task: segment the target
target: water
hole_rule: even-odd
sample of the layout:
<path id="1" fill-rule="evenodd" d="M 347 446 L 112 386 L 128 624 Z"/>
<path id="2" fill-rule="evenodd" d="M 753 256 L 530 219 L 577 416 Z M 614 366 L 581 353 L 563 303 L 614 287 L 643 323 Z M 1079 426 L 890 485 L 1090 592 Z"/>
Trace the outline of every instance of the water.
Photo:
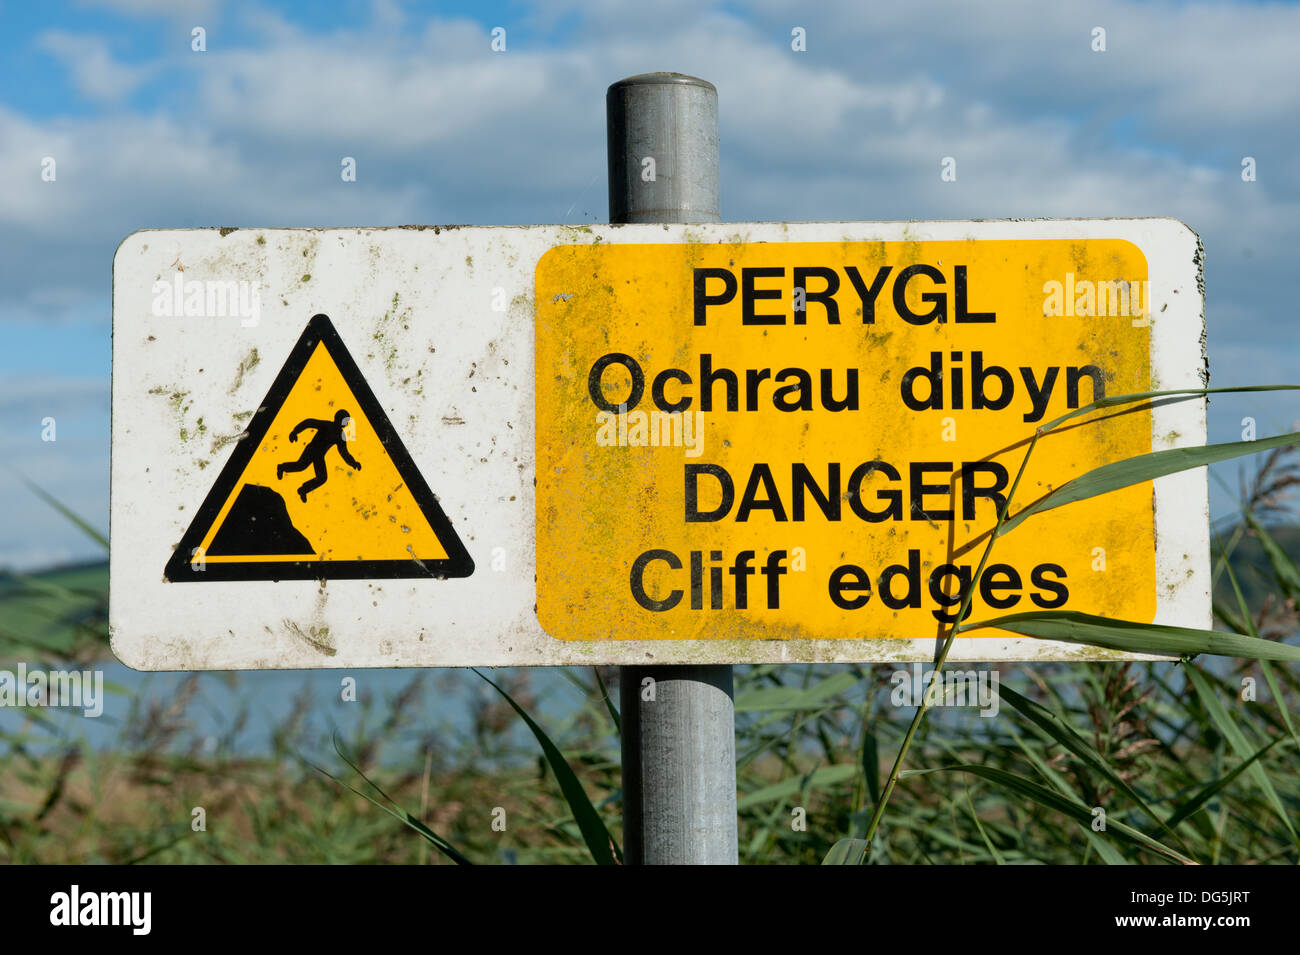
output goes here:
<path id="1" fill-rule="evenodd" d="M 399 762 L 419 755 L 426 746 L 448 751 L 485 746 L 475 735 L 476 711 L 503 701 L 499 694 L 472 670 L 281 670 L 199 673 L 143 673 L 113 661 L 94 665 L 103 678 L 102 714 L 91 718 L 80 709 L 0 706 L 0 734 L 7 738 L 21 737 L 35 753 L 77 744 L 96 751 L 146 748 L 161 743 L 168 751 L 211 755 L 219 751 L 242 757 L 267 757 L 277 752 L 277 734 L 284 735 L 287 748 L 309 759 L 335 762 L 332 736 L 336 731 L 344 741 L 382 737 L 384 762 Z M 485 674 L 503 687 L 525 678 L 532 697 L 530 715 L 559 732 L 589 701 L 559 669 L 535 668 L 523 677 L 518 670 L 485 670 Z M 514 713 L 492 737 L 501 754 L 537 747 L 530 733 Z M 410 718 L 384 731 L 395 699 L 414 682 L 419 688 L 404 711 Z M 594 687 L 593 672 L 570 671 L 585 683 Z M 344 700 L 345 679 L 355 680 L 353 699 Z M 7 663 L 1 668 L 17 675 L 17 663 Z M 45 668 L 28 663 L 28 672 Z"/>

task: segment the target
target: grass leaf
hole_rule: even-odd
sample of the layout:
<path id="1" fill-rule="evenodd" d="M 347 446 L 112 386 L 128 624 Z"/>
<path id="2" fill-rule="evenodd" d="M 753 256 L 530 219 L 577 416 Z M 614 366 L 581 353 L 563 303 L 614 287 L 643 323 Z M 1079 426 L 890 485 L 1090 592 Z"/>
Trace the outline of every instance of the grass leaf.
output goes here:
<path id="1" fill-rule="evenodd" d="M 737 695 L 735 701 L 735 712 L 769 710 L 803 710 L 816 708 L 825 705 L 829 698 L 853 688 L 861 682 L 859 677 L 851 671 L 844 671 L 829 677 L 805 689 L 796 687 L 771 687 L 748 691 Z"/>
<path id="2" fill-rule="evenodd" d="M 368 794 L 347 783 L 320 767 L 310 763 L 318 772 L 384 811 L 417 832 L 436 848 L 459 865 L 473 865 L 471 861 L 463 855 L 448 841 L 436 833 L 420 820 L 402 808 L 379 786 L 364 773 L 347 755 L 336 732 L 333 736 L 333 745 L 340 758 L 359 776 L 386 800 L 389 806 L 376 800 Z"/>
<path id="3" fill-rule="evenodd" d="M 862 839 L 854 838 L 844 838 L 837 841 L 828 852 L 823 860 L 822 865 L 860 865 L 864 863 L 869 846 L 868 842 Z"/>
<path id="4" fill-rule="evenodd" d="M 1243 635 L 1224 632 L 1139 623 L 1096 616 L 1075 611 L 1045 611 L 1008 615 L 962 625 L 958 629 L 963 633 L 978 629 L 997 628 L 1028 636 L 1131 652 L 1168 656 L 1187 656 L 1202 653 L 1250 659 L 1300 661 L 1300 647 Z"/>
<path id="5" fill-rule="evenodd" d="M 593 668 L 596 683 L 607 711 L 613 722 L 617 734 L 621 737 L 622 733 L 620 713 L 618 709 L 612 701 L 601 675 L 599 668 Z"/>
<path id="6" fill-rule="evenodd" d="M 1164 823 L 1167 827 L 1172 828 L 1194 813 L 1206 802 L 1230 784 L 1242 773 L 1279 743 L 1288 742 L 1285 737 L 1278 737 L 1260 749 L 1229 772 L 1205 785 L 1194 796 L 1180 804 Z"/>
<path id="7" fill-rule="evenodd" d="M 1235 386 L 1211 388 L 1167 390 L 1109 396 L 1094 401 L 1057 418 L 1038 429 L 1045 433 L 1053 430 L 1065 422 L 1098 410 L 1146 401 L 1157 398 L 1198 397 L 1214 394 L 1300 390 L 1300 385 L 1258 385 L 1254 386 Z"/>
<path id="8" fill-rule="evenodd" d="M 1088 766 L 1101 775 L 1134 803 L 1153 820 L 1160 819 L 1146 802 L 1109 764 L 1101 754 L 1060 717 L 1041 705 L 1025 697 L 1008 687 L 999 685 L 998 690 L 999 697 L 1006 701 L 1019 713 Z"/>
<path id="9" fill-rule="evenodd" d="M 974 764 L 963 764 L 931 769 L 904 771 L 902 778 L 941 772 L 964 772 L 983 778 L 1003 788 L 1062 814 L 1091 829 L 1094 817 L 1091 808 L 1071 797 L 1058 793 L 1024 777 L 993 767 Z M 1106 832 L 1113 832 L 1130 843 L 1149 849 L 1171 860 L 1184 864 L 1196 864 L 1194 860 L 1154 839 L 1138 830 L 1112 819 L 1107 819 Z"/>
<path id="10" fill-rule="evenodd" d="M 1240 757 L 1250 764 L 1247 769 L 1253 782 L 1261 789 L 1299 848 L 1300 839 L 1276 790 L 1262 766 L 1252 760 L 1254 747 L 1250 745 L 1241 729 L 1225 708 L 1204 673 L 1193 665 L 1186 668 L 1187 677 L 1194 687 L 1202 703 L 1217 727 Z"/>
<path id="11" fill-rule="evenodd" d="M 96 529 L 87 521 L 78 515 L 43 489 L 24 476 L 18 475 L 24 484 L 34 493 L 103 547 L 106 552 L 109 548 L 109 542 L 106 536 Z"/>
<path id="12" fill-rule="evenodd" d="M 1266 556 L 1277 579 L 1282 584 L 1283 596 L 1290 597 L 1300 596 L 1300 571 L 1295 562 L 1253 514 L 1247 513 L 1244 517 L 1255 534 Z"/>
<path id="13" fill-rule="evenodd" d="M 611 849 L 613 842 L 604 823 L 563 755 L 542 729 L 516 702 L 509 694 L 476 668 L 476 673 L 497 691 L 524 721 L 539 743 L 565 798 L 594 861 L 602 865 L 612 865 L 616 862 Z M 614 851 L 618 853 L 621 862 L 621 852 L 616 845 Z"/>
<path id="14" fill-rule="evenodd" d="M 760 788 L 738 799 L 737 809 L 745 809 L 769 801 L 793 795 L 810 789 L 833 785 L 856 777 L 859 770 L 857 763 L 821 767 L 805 774 L 789 777 L 778 782 Z"/>
<path id="15" fill-rule="evenodd" d="M 1297 443 L 1300 433 L 1288 433 L 1258 440 L 1162 450 L 1108 463 L 1068 481 L 1008 519 L 1001 528 L 1000 535 L 1005 535 L 1033 515 L 1174 473 L 1249 454 Z"/>

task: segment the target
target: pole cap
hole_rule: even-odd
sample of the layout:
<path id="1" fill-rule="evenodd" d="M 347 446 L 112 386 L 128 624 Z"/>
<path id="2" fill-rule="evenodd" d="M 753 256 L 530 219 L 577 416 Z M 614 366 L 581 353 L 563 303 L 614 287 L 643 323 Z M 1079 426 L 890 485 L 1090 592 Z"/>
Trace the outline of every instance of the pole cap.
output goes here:
<path id="1" fill-rule="evenodd" d="M 673 72 L 655 72 L 631 76 L 618 81 L 610 85 L 607 92 L 612 93 L 617 89 L 636 86 L 661 85 L 696 86 L 709 90 L 716 95 L 717 91 L 715 86 L 706 80 L 689 75 Z"/>

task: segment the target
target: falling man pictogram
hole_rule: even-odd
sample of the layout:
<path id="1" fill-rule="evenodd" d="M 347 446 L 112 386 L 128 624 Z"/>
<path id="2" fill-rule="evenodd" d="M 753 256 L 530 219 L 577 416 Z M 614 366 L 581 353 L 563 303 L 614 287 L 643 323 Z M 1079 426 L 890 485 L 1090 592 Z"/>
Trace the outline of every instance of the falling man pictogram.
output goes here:
<path id="1" fill-rule="evenodd" d="M 298 423 L 289 434 L 289 442 L 296 442 L 298 434 L 307 428 L 314 428 L 316 432 L 297 461 L 277 465 L 277 479 L 282 479 L 285 472 L 295 472 L 304 470 L 310 466 L 314 467 L 314 476 L 298 487 L 298 494 L 302 502 L 306 503 L 307 494 L 326 483 L 328 474 L 324 459 L 331 447 L 336 447 L 344 461 L 355 470 L 361 470 L 361 465 L 347 451 L 345 430 L 351 421 L 348 410 L 339 410 L 332 421 L 309 418 Z"/>

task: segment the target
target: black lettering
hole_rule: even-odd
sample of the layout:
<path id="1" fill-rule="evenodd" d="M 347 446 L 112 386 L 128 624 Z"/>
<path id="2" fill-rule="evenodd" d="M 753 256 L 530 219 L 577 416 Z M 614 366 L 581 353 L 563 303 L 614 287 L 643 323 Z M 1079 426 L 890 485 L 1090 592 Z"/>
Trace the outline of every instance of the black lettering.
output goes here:
<path id="1" fill-rule="evenodd" d="M 728 471 L 719 465 L 710 463 L 686 463 L 684 474 L 685 488 L 684 492 L 685 508 L 685 519 L 686 523 L 713 522 L 720 520 L 730 512 L 734 499 L 734 484 Z M 698 505 L 698 477 L 702 474 L 711 475 L 718 480 L 721 491 L 721 502 L 713 511 L 701 512 Z"/>
<path id="2" fill-rule="evenodd" d="M 700 409 L 704 412 L 713 411 L 713 386 L 717 380 L 722 380 L 726 387 L 726 411 L 738 411 L 738 396 L 739 386 L 736 373 L 723 367 L 715 372 L 712 365 L 712 354 L 703 352 L 700 357 Z"/>
<path id="3" fill-rule="evenodd" d="M 725 268 L 694 268 L 694 325 L 701 326 L 706 324 L 708 306 L 728 304 L 735 297 L 737 290 L 737 282 L 733 273 Z M 716 295 L 709 295 L 706 289 L 707 278 L 721 278 L 724 282 L 724 290 Z"/>
<path id="4" fill-rule="evenodd" d="M 785 272 L 784 267 L 757 267 L 753 268 L 742 268 L 742 325 L 784 325 L 786 320 L 784 315 L 759 315 L 755 313 L 755 301 L 761 299 L 779 299 L 782 292 L 778 289 L 757 289 L 754 282 L 758 278 L 775 278 L 783 276 Z"/>
<path id="5" fill-rule="evenodd" d="M 772 476 L 770 466 L 764 463 L 756 463 L 753 467 L 735 517 L 736 522 L 747 522 L 752 510 L 771 510 L 774 521 L 783 522 L 788 520 Z M 761 500 L 755 498 L 760 484 L 767 497 Z"/>
<path id="6" fill-rule="evenodd" d="M 747 609 L 747 587 L 748 577 L 753 575 L 755 571 L 750 563 L 757 554 L 752 550 L 745 550 L 739 552 L 728 571 L 735 579 L 735 609 Z"/>
<path id="7" fill-rule="evenodd" d="M 880 577 L 877 588 L 882 602 L 891 609 L 896 610 L 906 607 L 919 608 L 921 604 L 920 551 L 916 549 L 908 549 L 908 565 L 893 564 L 885 568 Z M 906 595 L 901 597 L 893 595 L 892 580 L 899 575 L 905 576 L 908 588 Z"/>
<path id="8" fill-rule="evenodd" d="M 913 313 L 906 302 L 906 290 L 908 282 L 916 275 L 924 275 L 937 285 L 944 285 L 946 280 L 942 273 L 931 265 L 921 263 L 908 266 L 901 270 L 895 280 L 893 288 L 893 301 L 896 312 L 907 322 L 914 325 L 924 325 L 936 320 L 940 323 L 946 323 L 946 295 L 941 292 L 929 292 L 921 294 L 921 300 L 933 306 L 928 313 Z"/>
<path id="9" fill-rule="evenodd" d="M 661 549 L 652 549 L 641 554 L 633 563 L 630 575 L 630 587 L 634 598 L 641 607 L 651 612 L 663 612 L 671 609 L 679 603 L 683 596 L 683 591 L 679 589 L 672 589 L 666 598 L 660 599 L 651 598 L 645 591 L 643 578 L 646 566 L 652 561 L 662 560 L 673 570 L 680 570 L 683 564 L 672 551 Z"/>
<path id="10" fill-rule="evenodd" d="M 792 271 L 794 287 L 803 289 L 805 307 L 794 311 L 792 324 L 801 325 L 806 324 L 807 303 L 817 302 L 825 308 L 828 325 L 836 325 L 840 324 L 838 306 L 833 296 L 838 291 L 840 284 L 838 275 L 834 269 L 818 266 L 795 266 Z M 811 276 L 816 276 L 825 280 L 826 286 L 824 290 L 814 293 L 807 288 L 807 278 Z"/>
<path id="11" fill-rule="evenodd" d="M 774 379 L 774 383 L 793 377 L 796 381 L 778 388 L 773 395 L 773 403 L 777 410 L 788 412 L 799 410 L 812 411 L 812 384 L 811 377 L 805 369 L 792 367 L 780 370 Z"/>
<path id="12" fill-rule="evenodd" d="M 1045 609 L 1055 609 L 1061 607 L 1067 602 L 1069 594 L 1068 588 L 1058 581 L 1049 580 L 1045 576 L 1045 572 L 1051 572 L 1062 580 L 1066 578 L 1067 574 L 1063 567 L 1054 563 L 1044 563 L 1035 567 L 1031 573 L 1031 580 L 1034 586 L 1050 592 L 1055 595 L 1049 598 L 1036 594 L 1031 594 L 1031 600 L 1039 607 Z"/>
<path id="13" fill-rule="evenodd" d="M 703 556 L 701 551 L 693 550 L 690 554 L 690 580 L 691 586 L 690 609 L 695 610 L 703 610 Z"/>
<path id="14" fill-rule="evenodd" d="M 874 324 L 875 318 L 875 304 L 878 296 L 892 270 L 892 266 L 882 266 L 877 272 L 872 284 L 869 289 L 865 284 L 856 266 L 846 266 L 845 270 L 856 290 L 862 303 L 862 324 Z"/>
<path id="15" fill-rule="evenodd" d="M 676 402 L 671 402 L 666 399 L 665 392 L 666 382 L 671 379 L 688 386 L 692 383 L 690 375 L 681 369 L 669 368 L 662 371 L 654 378 L 651 389 L 653 402 L 660 410 L 670 413 L 680 413 L 688 409 L 692 403 L 692 398 L 688 396 L 681 396 Z"/>
<path id="16" fill-rule="evenodd" d="M 1031 400 L 1032 411 L 1023 416 L 1025 422 L 1033 422 L 1041 420 L 1046 411 L 1059 370 L 1056 366 L 1048 367 L 1041 385 L 1036 382 L 1032 368 L 1021 366 L 1019 370 Z"/>
<path id="17" fill-rule="evenodd" d="M 1080 407 L 1079 384 L 1082 375 L 1091 378 L 1093 395 L 1092 400 L 1096 401 L 1105 397 L 1105 389 L 1104 374 L 1098 365 L 1090 364 L 1079 368 L 1069 366 L 1066 370 L 1067 406 L 1072 409 Z"/>
<path id="18" fill-rule="evenodd" d="M 929 370 L 917 365 L 905 372 L 900 381 L 900 396 L 907 407 L 914 411 L 933 410 L 940 410 L 944 409 L 942 371 L 942 352 L 931 352 L 931 366 Z M 930 384 L 930 393 L 923 401 L 915 396 L 915 382 L 921 378 L 927 379 Z"/>
<path id="19" fill-rule="evenodd" d="M 810 492 L 824 516 L 831 521 L 839 521 L 841 513 L 840 466 L 839 462 L 830 462 L 828 466 L 828 486 L 824 494 L 804 463 L 794 463 L 792 467 L 792 519 L 796 522 L 805 521 L 804 491 Z"/>
<path id="20" fill-rule="evenodd" d="M 1005 467 L 997 462 L 967 462 L 962 465 L 960 472 L 962 486 L 963 520 L 975 520 L 975 500 L 980 497 L 992 501 L 995 507 L 995 514 L 1000 514 L 1002 509 L 1006 504 L 1006 497 L 999 492 L 1005 490 L 1009 482 L 1009 476 Z M 976 486 L 975 475 L 982 473 L 994 475 L 994 482 L 991 487 L 981 488 Z"/>
<path id="21" fill-rule="evenodd" d="M 972 380 L 972 409 L 977 410 L 1002 410 L 1010 403 L 1013 393 L 1013 382 L 1010 374 L 1005 368 L 995 365 L 985 369 L 983 363 L 983 351 L 973 351 L 971 356 L 972 362 L 971 374 Z M 988 397 L 985 390 L 985 381 L 989 378 L 995 378 L 999 381 L 1000 389 L 998 397 L 994 400 Z"/>
<path id="22" fill-rule="evenodd" d="M 871 587 L 870 578 L 862 568 L 848 563 L 837 568 L 832 572 L 829 582 L 829 596 L 833 603 L 842 610 L 856 610 L 866 605 L 870 599 Z M 844 592 L 857 592 L 859 596 L 845 597 Z"/>
<path id="23" fill-rule="evenodd" d="M 767 579 L 767 609 L 780 609 L 780 578 L 790 571 L 782 564 L 789 554 L 785 549 L 771 551 L 761 572 Z"/>
<path id="24" fill-rule="evenodd" d="M 958 264 L 954 269 L 954 301 L 955 323 L 993 323 L 996 319 L 996 315 L 992 312 L 980 313 L 968 311 L 967 302 L 968 293 L 967 266 Z"/>
<path id="25" fill-rule="evenodd" d="M 971 583 L 972 572 L 969 566 L 946 563 L 936 568 L 931 574 L 929 580 L 929 590 L 932 600 L 944 608 L 959 607 L 964 598 L 964 593 Z M 946 623 L 957 622 L 958 614 L 945 609 L 932 610 L 932 614 L 939 622 Z M 959 585 L 955 593 L 949 593 L 944 580 L 949 577 L 955 577 Z"/>
<path id="26" fill-rule="evenodd" d="M 951 387 L 950 385 L 951 408 L 955 410 L 964 410 L 964 370 L 958 366 L 963 356 L 961 351 L 951 351 L 950 356 L 951 365 L 950 372 Z"/>
<path id="27" fill-rule="evenodd" d="M 1009 564 L 999 563 L 988 567 L 980 582 L 980 596 L 988 606 L 997 609 L 1009 609 L 1021 601 L 1021 595 L 1016 593 L 1003 597 L 998 595 L 999 590 L 1019 590 L 1022 585 L 1022 580 L 1017 570 Z M 1006 577 L 1006 582 L 996 580 L 998 576 Z"/>
<path id="28" fill-rule="evenodd" d="M 758 385 L 764 380 L 772 376 L 769 368 L 761 369 L 746 369 L 746 406 L 748 410 L 756 410 L 758 403 Z"/>
<path id="29" fill-rule="evenodd" d="M 600 410 L 615 414 L 634 409 L 641 399 L 644 388 L 644 374 L 639 364 L 631 356 L 621 353 L 610 353 L 600 357 L 591 367 L 588 378 L 589 397 Z M 605 399 L 602 387 L 603 373 L 611 364 L 621 364 L 630 372 L 631 382 L 629 393 L 622 403 L 612 403 Z"/>
<path id="30" fill-rule="evenodd" d="M 833 397 L 833 369 L 823 368 L 820 372 L 822 404 L 827 411 L 859 410 L 858 368 L 846 368 L 846 394 L 842 401 Z"/>
<path id="31" fill-rule="evenodd" d="M 851 473 L 848 483 L 847 494 L 851 510 L 861 519 L 868 522 L 876 523 L 888 520 L 903 520 L 903 496 L 899 489 L 883 489 L 876 492 L 877 499 L 888 503 L 884 511 L 872 511 L 866 508 L 861 499 L 862 490 L 861 485 L 863 480 L 877 470 L 881 471 L 891 481 L 900 481 L 900 474 L 893 466 L 883 461 L 875 461 L 862 463 Z"/>
<path id="32" fill-rule="evenodd" d="M 948 491 L 948 484 L 924 484 L 925 472 L 952 472 L 952 462 L 910 462 L 911 521 L 948 521 L 953 519 L 954 513 L 953 509 L 927 510 L 924 506 L 924 496 L 931 494 L 940 494 Z"/>

